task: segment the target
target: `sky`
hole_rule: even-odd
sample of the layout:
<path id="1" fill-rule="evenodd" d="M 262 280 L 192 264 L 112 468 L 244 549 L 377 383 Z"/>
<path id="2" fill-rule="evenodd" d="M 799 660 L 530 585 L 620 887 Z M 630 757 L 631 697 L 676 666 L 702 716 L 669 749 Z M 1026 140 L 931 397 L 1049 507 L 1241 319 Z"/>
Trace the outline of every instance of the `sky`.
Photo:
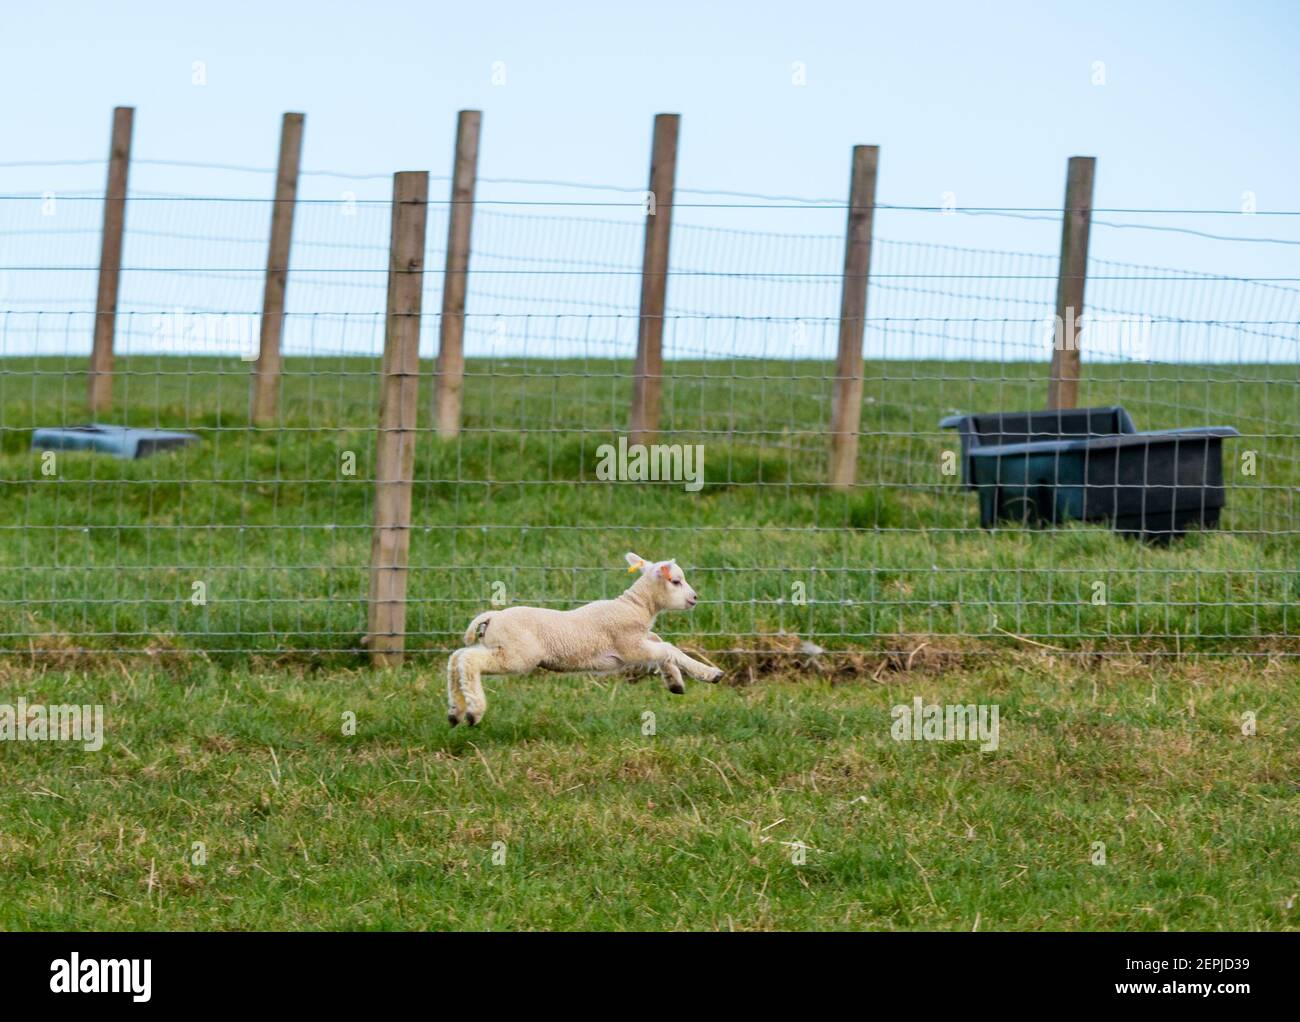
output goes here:
<path id="1" fill-rule="evenodd" d="M 881 146 L 877 202 L 897 205 L 1060 209 L 1067 158 L 1081 154 L 1097 157 L 1096 208 L 1238 211 L 1249 198 L 1257 214 L 1097 213 L 1096 219 L 1135 227 L 1093 227 L 1093 259 L 1264 277 L 1300 277 L 1300 246 L 1266 241 L 1211 241 L 1187 230 L 1251 239 L 1300 240 L 1300 218 L 1268 214 L 1299 209 L 1300 6 L 1292 2 L 1192 3 L 778 3 L 621 5 L 609 3 L 228 2 L 216 4 L 58 2 L 10 6 L 0 40 L 0 83 L 4 90 L 0 193 L 93 192 L 101 188 L 112 106 L 136 107 L 135 158 L 271 168 L 283 111 L 306 113 L 303 197 L 385 199 L 394 170 L 429 170 L 435 196 L 445 192 L 457 109 L 482 109 L 481 200 L 635 202 L 635 194 L 496 183 L 501 179 L 550 180 L 645 188 L 652 116 L 665 111 L 682 115 L 678 183 L 685 188 L 844 200 L 852 145 Z M 882 238 L 1053 255 L 1059 244 L 1058 220 L 881 210 L 876 229 Z M 132 167 L 132 191 L 268 198 L 270 174 L 142 164 Z M 676 222 L 761 232 L 842 235 L 843 209 L 678 209 Z M 1234 286 L 1231 297 L 1209 300 L 1205 316 L 1244 318 L 1270 293 Z M 635 217 L 635 209 L 537 207 L 549 212 Z M 751 257 L 709 250 L 703 239 L 692 250 L 701 260 Z M 9 275 L 8 298 L 31 293 L 30 279 Z M 0 250 L 23 265 L 35 242 Z M 1286 294 L 1271 315 L 1296 315 Z M 807 314 L 827 311 L 820 291 Z M 829 243 L 816 265 L 838 258 Z M 1185 303 L 1183 292 L 1152 301 Z M 324 170 L 374 178 L 334 178 Z"/>

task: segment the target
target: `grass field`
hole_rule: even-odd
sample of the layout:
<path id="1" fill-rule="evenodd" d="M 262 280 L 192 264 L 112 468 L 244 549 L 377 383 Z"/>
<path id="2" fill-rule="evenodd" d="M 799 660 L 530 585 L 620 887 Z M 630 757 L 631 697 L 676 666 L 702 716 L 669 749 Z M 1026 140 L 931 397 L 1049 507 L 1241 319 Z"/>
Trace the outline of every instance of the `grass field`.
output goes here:
<path id="1" fill-rule="evenodd" d="M 1294 929 L 1300 926 L 1300 742 L 1300 686 L 1285 664 L 1220 660 L 1168 666 L 1118 659 L 1101 668 L 1024 652 L 972 670 L 884 672 L 878 684 L 771 678 L 750 687 L 694 685 L 675 698 L 659 683 L 573 677 L 489 680 L 489 717 L 478 729 L 447 729 L 438 661 L 391 671 L 147 666 L 109 659 L 88 670 L 10 668 L 1 675 L 0 700 L 104 703 L 107 739 L 100 753 L 65 744 L 5 742 L 0 755 L 0 928 L 343 928 Z M 889 708 L 920 695 L 928 702 L 994 703 L 1000 707 L 1000 747 L 982 754 L 973 743 L 895 742 Z M 1257 734 L 1241 733 L 1246 711 L 1256 714 Z M 346 712 L 356 713 L 356 735 L 342 734 Z M 646 712 L 654 714 L 655 735 L 643 734 Z"/>
<path id="2" fill-rule="evenodd" d="M 824 488 L 829 367 L 801 362 L 673 363 L 665 389 L 666 440 L 705 444 L 705 488 L 597 482 L 594 450 L 624 431 L 628 365 L 603 360 L 471 362 L 464 437 L 448 444 L 422 432 L 417 450 L 407 666 L 372 671 L 363 656 L 377 398 L 373 360 L 289 359 L 279 429 L 248 428 L 248 366 L 232 360 L 121 358 L 114 422 L 195 430 L 199 446 L 134 462 L 61 452 L 50 476 L 29 444 L 32 427 L 84 422 L 82 361 L 0 359 L 0 703 L 103 704 L 108 736 L 99 753 L 69 743 L 0 742 L 0 928 L 604 928 L 1285 929 L 1300 920 L 1300 762 L 1296 608 L 1300 587 L 1296 384 L 1278 367 L 1090 368 L 1083 401 L 1126 404 L 1141 428 L 1227 423 L 1246 434 L 1225 452 L 1230 490 L 1222 530 L 1154 549 L 1096 528 L 979 530 L 974 499 L 939 471 L 953 440 L 936 422 L 951 411 L 1038 407 L 1043 389 L 1040 365 L 869 364 L 857 490 L 840 494 Z M 487 680 L 492 706 L 482 727 L 447 730 L 441 655 L 502 583 L 505 600 L 567 606 L 621 590 L 625 549 L 680 560 L 705 602 L 657 627 L 667 637 L 706 649 L 729 669 L 729 684 L 670 696 L 658 682 L 574 676 Z M 890 707 L 923 701 L 998 706 L 1000 746 L 893 740 Z M 837 653 L 794 675 L 796 634 Z M 1242 450 L 1257 451 L 1257 475 L 1236 471 Z"/>
<path id="3" fill-rule="evenodd" d="M 505 600 L 567 606 L 619 591 L 623 550 L 680 560 L 706 602 L 669 629 L 710 650 L 750 649 L 780 631 L 805 635 L 831 650 L 910 648 L 909 636 L 957 636 L 998 652 L 1034 642 L 1073 649 L 1295 653 L 1300 592 L 1300 409 L 1293 366 L 1089 366 L 1081 403 L 1125 403 L 1141 428 L 1227 423 L 1245 435 L 1224 445 L 1228 500 L 1221 529 L 1158 550 L 1119 538 L 1102 526 L 981 531 L 974 497 L 941 474 L 941 458 L 957 441 L 936 423 L 952 411 L 1039 407 L 1044 393 L 1043 366 L 1029 363 L 868 363 L 857 490 L 841 494 L 824 488 L 831 367 L 808 361 L 672 362 L 665 388 L 665 440 L 704 444 L 706 486 L 690 494 L 679 484 L 605 483 L 595 479 L 596 448 L 624 433 L 630 366 L 607 359 L 470 361 L 465 434 L 454 443 L 421 433 L 416 459 L 408 625 L 410 649 L 446 650 L 498 590 Z M 286 361 L 280 428 L 248 429 L 248 363 L 204 358 L 119 358 L 114 422 L 191 429 L 203 437 L 197 447 L 132 463 L 62 452 L 50 477 L 29 445 L 32 427 L 84 422 L 83 359 L 0 359 L 0 643 L 11 649 L 291 650 L 341 666 L 356 661 L 365 619 L 377 395 L 374 359 L 319 357 Z M 1256 474 L 1240 471 L 1246 451 L 1256 452 Z M 206 586 L 206 604 L 192 603 L 195 581 Z M 426 402 L 420 428 L 433 421 Z"/>

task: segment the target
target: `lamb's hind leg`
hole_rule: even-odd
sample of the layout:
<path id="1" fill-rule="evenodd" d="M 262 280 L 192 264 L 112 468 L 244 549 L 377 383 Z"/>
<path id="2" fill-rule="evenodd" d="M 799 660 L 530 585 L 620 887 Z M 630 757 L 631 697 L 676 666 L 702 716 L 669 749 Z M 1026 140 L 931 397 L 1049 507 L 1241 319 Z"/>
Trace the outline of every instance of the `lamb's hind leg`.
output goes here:
<path id="1" fill-rule="evenodd" d="M 465 705 L 464 719 L 468 725 L 473 726 L 482 720 L 486 710 L 486 698 L 482 687 L 481 676 L 484 666 L 484 658 L 481 654 L 490 653 L 481 646 L 464 648 L 457 664 L 457 678 L 460 695 Z"/>
<path id="2" fill-rule="evenodd" d="M 460 649 L 452 652 L 448 659 L 447 668 L 448 719 L 450 726 L 455 727 L 466 713 L 466 701 L 461 693 L 458 677 L 458 660 L 465 649 Z"/>
<path id="3" fill-rule="evenodd" d="M 460 690 L 466 705 L 464 720 L 471 726 L 481 722 L 486 712 L 487 702 L 482 683 L 482 675 L 516 674 L 525 673 L 534 669 L 538 662 L 536 658 L 523 653 L 511 654 L 503 649 L 492 649 L 479 645 L 464 648 L 457 662 L 457 674 Z"/>

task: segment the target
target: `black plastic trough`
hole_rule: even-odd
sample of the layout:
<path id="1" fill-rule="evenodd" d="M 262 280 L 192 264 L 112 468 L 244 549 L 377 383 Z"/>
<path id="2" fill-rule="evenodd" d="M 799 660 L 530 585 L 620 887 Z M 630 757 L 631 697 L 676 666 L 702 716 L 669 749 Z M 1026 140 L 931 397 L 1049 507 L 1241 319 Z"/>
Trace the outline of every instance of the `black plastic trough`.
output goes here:
<path id="1" fill-rule="evenodd" d="M 1240 435 L 1232 426 L 1211 426 L 1139 433 L 1124 407 L 1113 407 L 960 415 L 943 419 L 940 426 L 960 430 L 964 485 L 979 493 L 981 526 L 992 529 L 998 521 L 1012 520 L 1039 525 L 1073 520 L 1110 522 L 1115 531 L 1155 540 L 1168 539 L 1194 528 L 1216 528 L 1225 502 L 1222 462 L 1222 438 Z"/>

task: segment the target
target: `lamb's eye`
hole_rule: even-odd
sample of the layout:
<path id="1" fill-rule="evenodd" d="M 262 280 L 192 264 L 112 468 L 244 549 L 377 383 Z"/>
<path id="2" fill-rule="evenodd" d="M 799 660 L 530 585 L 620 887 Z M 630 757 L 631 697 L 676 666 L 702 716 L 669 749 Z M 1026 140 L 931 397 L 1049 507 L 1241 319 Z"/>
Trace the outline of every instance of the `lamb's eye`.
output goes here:
<path id="1" fill-rule="evenodd" d="M 672 583 L 674 585 L 679 586 L 683 583 L 682 582 L 681 580 L 673 580 Z"/>

